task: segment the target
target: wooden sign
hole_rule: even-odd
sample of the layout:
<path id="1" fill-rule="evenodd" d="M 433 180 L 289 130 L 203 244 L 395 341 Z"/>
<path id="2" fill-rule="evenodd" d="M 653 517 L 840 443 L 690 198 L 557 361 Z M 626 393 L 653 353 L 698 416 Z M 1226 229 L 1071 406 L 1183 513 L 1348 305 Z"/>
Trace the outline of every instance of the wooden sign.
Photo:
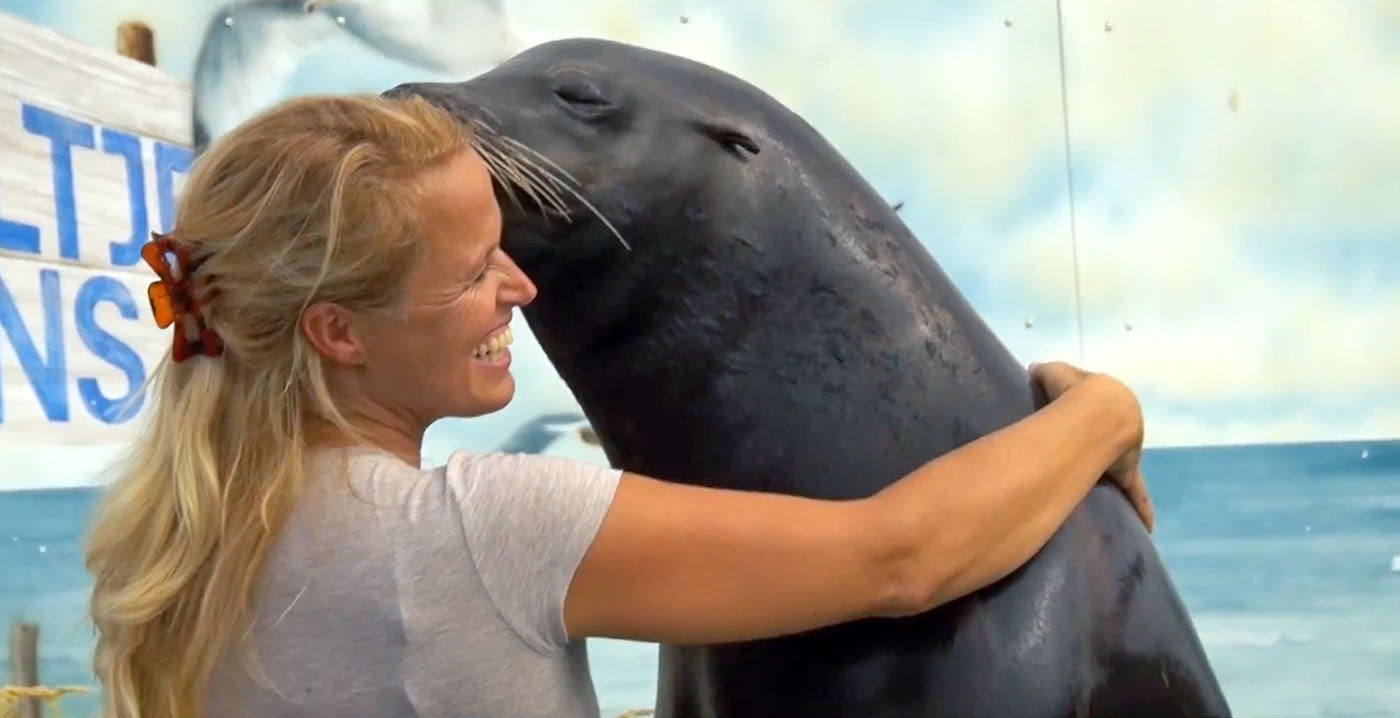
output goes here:
<path id="1" fill-rule="evenodd" d="M 191 160 L 190 89 L 159 69 L 58 35 L 0 12 L 0 447 L 124 442 L 129 439 L 147 404 L 139 393 L 155 365 L 168 350 L 170 337 L 153 323 L 145 288 L 155 278 L 138 256 L 151 231 L 166 231 L 172 226 L 178 191 Z M 0 491 L 13 483 L 0 466 Z"/>

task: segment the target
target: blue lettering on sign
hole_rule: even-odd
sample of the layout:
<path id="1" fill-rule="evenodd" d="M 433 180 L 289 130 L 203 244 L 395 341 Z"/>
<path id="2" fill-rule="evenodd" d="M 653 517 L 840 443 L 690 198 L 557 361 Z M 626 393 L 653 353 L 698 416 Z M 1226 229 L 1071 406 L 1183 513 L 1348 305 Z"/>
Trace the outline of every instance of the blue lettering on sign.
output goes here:
<path id="1" fill-rule="evenodd" d="M 115 305 L 123 318 L 135 321 L 139 316 L 137 307 L 126 285 L 110 277 L 98 276 L 86 280 L 78 290 L 75 309 L 75 320 L 79 336 L 93 354 L 122 370 L 126 376 L 129 388 L 126 394 L 116 399 L 110 399 L 102 394 L 95 379 L 87 377 L 79 378 L 77 384 L 80 396 L 92 416 L 105 423 L 111 424 L 126 421 L 139 411 L 141 399 L 133 400 L 145 380 L 145 372 L 140 357 L 128 346 L 98 326 L 94 314 L 97 303 L 105 301 Z"/>
<path id="2" fill-rule="evenodd" d="M 104 152 L 120 155 L 125 159 L 129 209 L 131 220 L 131 234 L 125 243 L 112 243 L 110 247 L 110 259 L 113 265 L 119 267 L 135 264 L 140 258 L 141 247 L 147 242 L 149 229 L 141 147 L 139 138 L 131 134 L 105 127 L 101 132 Z"/>
<path id="3" fill-rule="evenodd" d="M 40 401 L 46 415 L 50 421 L 67 422 L 69 417 L 65 380 L 66 368 L 61 317 L 61 302 L 58 272 L 43 268 L 40 272 L 41 299 L 47 360 L 41 359 L 28 330 L 24 325 L 13 297 L 0 278 L 0 327 L 8 337 L 23 370 Z M 4 400 L 0 397 L 0 424 L 4 421 Z"/>
<path id="4" fill-rule="evenodd" d="M 149 192 L 145 181 L 143 139 L 135 134 L 95 125 L 26 103 L 21 105 L 21 125 L 32 134 L 48 138 L 59 255 L 67 260 L 79 259 L 81 243 L 78 228 L 72 147 L 96 149 L 95 139 L 101 138 L 101 152 L 123 159 L 131 229 L 124 237 L 108 237 L 110 262 L 117 268 L 137 264 L 154 222 L 148 210 Z M 91 354 L 123 372 L 127 386 L 123 395 L 112 397 L 103 392 L 94 376 L 75 377 L 76 391 L 88 413 L 103 423 L 116 424 L 130 420 L 141 410 L 146 372 L 141 355 L 96 322 L 97 307 L 104 302 L 112 304 L 123 320 L 139 321 L 138 304 L 126 284 L 112 276 L 100 275 L 87 277 L 78 287 L 71 312 L 77 336 Z M 39 311 L 42 321 L 44 346 L 41 354 L 13 296 L 0 276 L 0 327 L 49 422 L 70 421 L 68 394 L 68 358 L 65 346 L 65 310 L 59 272 L 55 269 L 39 268 Z M 187 172 L 194 158 L 190 149 L 152 140 L 159 231 L 170 231 L 176 215 L 175 174 Z M 43 253 L 39 227 L 0 216 L 0 250 L 38 255 Z M 6 419 L 3 375 L 0 378 L 0 426 Z"/>
<path id="5" fill-rule="evenodd" d="M 155 148 L 157 189 L 161 220 L 161 232 L 168 232 L 173 225 L 176 206 L 173 189 L 173 173 L 177 171 L 183 173 L 187 171 L 192 160 L 192 152 L 185 148 L 156 141 Z"/>
<path id="6" fill-rule="evenodd" d="M 40 236 L 39 229 L 32 225 L 0 217 L 0 249 L 36 254 L 40 253 Z"/>
<path id="7" fill-rule="evenodd" d="M 25 103 L 22 108 L 23 127 L 34 134 L 50 138 L 53 188 L 57 218 L 60 256 L 69 259 L 77 259 L 79 255 L 79 242 L 76 218 L 76 205 L 72 166 L 72 145 L 94 149 L 93 127 L 89 124 Z"/>
<path id="8" fill-rule="evenodd" d="M 13 220 L 9 220 L 0 215 L 0 250 L 5 250 L 35 254 L 39 254 L 41 250 L 39 229 L 33 225 Z"/>

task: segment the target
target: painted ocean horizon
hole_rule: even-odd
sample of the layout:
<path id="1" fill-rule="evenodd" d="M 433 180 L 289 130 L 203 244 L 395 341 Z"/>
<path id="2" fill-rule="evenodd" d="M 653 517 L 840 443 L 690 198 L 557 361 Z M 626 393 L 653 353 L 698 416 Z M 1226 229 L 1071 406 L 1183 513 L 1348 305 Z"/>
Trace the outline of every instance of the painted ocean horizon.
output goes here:
<path id="1" fill-rule="evenodd" d="M 1159 515 L 1154 539 L 1186 603 L 1237 717 L 1323 718 L 1400 716 L 1400 564 L 1400 471 L 1400 441 L 1351 442 L 1152 449 L 1145 453 L 1144 466 Z M 89 670 L 92 635 L 85 618 L 90 581 L 82 565 L 80 540 L 97 492 L 94 488 L 0 492 L 0 611 L 6 619 L 40 623 L 40 677 L 46 685 L 96 685 Z M 589 655 L 604 717 L 652 705 L 656 685 L 654 645 L 608 640 L 589 641 Z M 84 718 L 97 714 L 94 696 L 76 695 L 61 700 L 65 717 Z M 9 676 L 5 657 L 0 655 L 0 675 Z"/>

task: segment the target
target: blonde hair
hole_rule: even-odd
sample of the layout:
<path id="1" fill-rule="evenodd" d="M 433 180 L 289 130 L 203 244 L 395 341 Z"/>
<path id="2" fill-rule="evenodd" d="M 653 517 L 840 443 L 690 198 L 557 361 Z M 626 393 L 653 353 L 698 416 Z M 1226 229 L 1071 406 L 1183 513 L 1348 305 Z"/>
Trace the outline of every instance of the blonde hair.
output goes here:
<path id="1" fill-rule="evenodd" d="M 302 311 L 313 301 L 330 301 L 362 313 L 398 312 L 406 277 L 420 255 L 415 229 L 424 172 L 473 147 L 471 131 L 422 99 L 351 96 L 299 98 L 281 103 L 232 130 L 198 159 L 183 190 L 173 235 L 195 258 L 213 296 L 207 321 L 227 345 L 223 356 L 161 362 L 153 375 L 150 414 L 105 495 L 87 539 L 86 562 L 95 580 L 90 613 L 98 633 L 94 665 L 105 690 L 105 715 L 115 718 L 194 718 L 201 714 L 203 687 L 217 665 L 240 642 L 252 620 L 259 569 L 304 489 L 313 426 L 324 425 L 354 433 L 329 393 L 320 359 L 298 329 Z"/>

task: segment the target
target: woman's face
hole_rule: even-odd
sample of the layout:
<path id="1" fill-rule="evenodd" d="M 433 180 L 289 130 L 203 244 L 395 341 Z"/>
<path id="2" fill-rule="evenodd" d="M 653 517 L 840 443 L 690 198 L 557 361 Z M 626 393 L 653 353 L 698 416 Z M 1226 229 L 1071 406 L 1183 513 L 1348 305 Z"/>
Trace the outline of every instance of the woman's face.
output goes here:
<path id="1" fill-rule="evenodd" d="M 536 295 L 536 287 L 500 248 L 501 216 L 486 166 L 475 152 L 467 152 L 429 173 L 420 233 L 426 243 L 419 263 L 407 279 L 404 319 L 372 319 L 361 325 L 364 350 L 363 385 L 375 403 L 405 418 L 427 423 L 446 416 L 474 416 L 499 410 L 511 400 L 515 386 L 509 369 L 512 309 L 528 304 Z"/>

